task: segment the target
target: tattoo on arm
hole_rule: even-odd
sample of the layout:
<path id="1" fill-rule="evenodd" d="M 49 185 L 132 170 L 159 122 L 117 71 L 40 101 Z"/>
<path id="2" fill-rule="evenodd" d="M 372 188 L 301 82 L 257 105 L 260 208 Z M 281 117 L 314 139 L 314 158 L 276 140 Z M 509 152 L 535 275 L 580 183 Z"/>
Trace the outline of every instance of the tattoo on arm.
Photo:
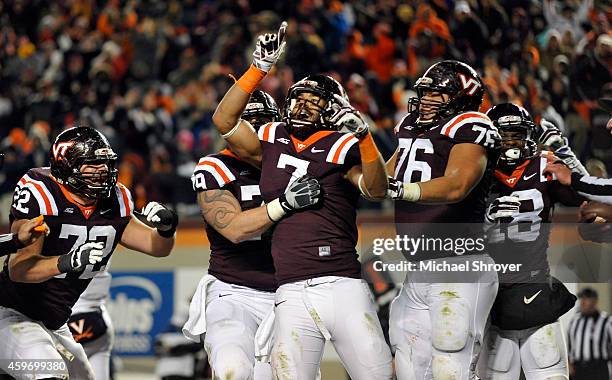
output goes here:
<path id="1" fill-rule="evenodd" d="M 214 190 L 207 190 L 200 193 L 199 192 L 198 199 L 202 215 L 207 223 L 216 229 L 225 229 L 241 211 L 240 205 L 236 198 L 227 190 L 216 189 Z"/>

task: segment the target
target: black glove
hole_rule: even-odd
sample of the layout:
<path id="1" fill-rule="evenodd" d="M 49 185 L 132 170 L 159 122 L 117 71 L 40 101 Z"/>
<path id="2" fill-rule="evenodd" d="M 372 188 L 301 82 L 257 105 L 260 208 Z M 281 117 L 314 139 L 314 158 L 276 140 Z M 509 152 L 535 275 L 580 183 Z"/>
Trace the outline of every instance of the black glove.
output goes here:
<path id="1" fill-rule="evenodd" d="M 396 200 L 401 199 L 399 200 L 403 199 L 404 188 L 403 183 L 403 182 L 389 176 L 388 178 L 388 182 L 387 197 Z"/>
<path id="2" fill-rule="evenodd" d="M 318 180 L 310 175 L 306 174 L 291 184 L 283 195 L 266 205 L 267 209 L 268 215 L 272 221 L 278 221 L 288 213 L 317 204 L 321 198 L 321 189 Z"/>
<path id="3" fill-rule="evenodd" d="M 143 222 L 151 227 L 156 228 L 160 236 L 167 238 L 170 238 L 174 236 L 178 222 L 178 215 L 172 210 L 157 202 L 149 202 L 143 209 L 141 214 L 137 215 Z"/>
<path id="4" fill-rule="evenodd" d="M 87 242 L 76 248 L 68 254 L 60 255 L 57 264 L 58 270 L 62 273 L 71 273 L 82 272 L 87 265 L 93 265 L 102 261 L 104 254 L 104 244 L 100 242 Z"/>
<path id="5" fill-rule="evenodd" d="M 538 136 L 538 142 L 552 150 L 553 152 L 566 145 L 567 145 L 567 139 L 564 138 L 561 131 L 557 126 L 545 119 L 542 119 L 537 130 Z"/>

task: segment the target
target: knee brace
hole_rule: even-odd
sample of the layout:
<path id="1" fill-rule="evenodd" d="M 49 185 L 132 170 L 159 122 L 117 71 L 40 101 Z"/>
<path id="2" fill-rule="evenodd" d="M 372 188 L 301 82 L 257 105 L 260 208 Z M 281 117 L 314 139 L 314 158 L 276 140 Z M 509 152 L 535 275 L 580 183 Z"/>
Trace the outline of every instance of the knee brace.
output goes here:
<path id="1" fill-rule="evenodd" d="M 462 350 L 466 345 L 470 331 L 470 314 L 469 307 L 466 301 L 459 297 L 450 298 L 446 296 L 442 301 L 434 303 L 431 308 L 432 314 L 432 344 L 435 349 L 446 352 L 457 352 Z"/>
<path id="2" fill-rule="evenodd" d="M 550 367 L 558 363 L 561 359 L 561 349 L 560 344 L 564 343 L 559 342 L 558 335 L 553 325 L 546 325 L 535 332 L 529 339 L 529 349 L 537 365 L 542 369 Z"/>

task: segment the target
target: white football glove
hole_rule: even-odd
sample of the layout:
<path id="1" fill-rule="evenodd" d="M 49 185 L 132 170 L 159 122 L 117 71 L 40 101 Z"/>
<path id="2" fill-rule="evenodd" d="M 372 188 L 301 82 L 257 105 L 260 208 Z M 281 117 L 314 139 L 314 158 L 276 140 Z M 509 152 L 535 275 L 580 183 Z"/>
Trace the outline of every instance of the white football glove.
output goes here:
<path id="1" fill-rule="evenodd" d="M 552 150 L 553 152 L 566 145 L 567 145 L 567 140 L 562 134 L 559 128 L 551 122 L 545 119 L 542 119 L 539 125 L 539 131 L 538 142 Z"/>
<path id="2" fill-rule="evenodd" d="M 102 261 L 104 254 L 104 244 L 101 242 L 90 242 L 83 244 L 67 254 L 61 255 L 58 260 L 57 265 L 58 268 L 61 273 L 69 273 L 82 272 L 87 265 L 94 265 Z"/>
<path id="3" fill-rule="evenodd" d="M 335 104 L 332 105 L 333 113 L 328 120 L 339 132 L 350 132 L 358 139 L 363 137 L 367 134 L 369 130 L 367 122 L 363 118 L 359 111 L 352 107 L 347 99 L 339 95 L 335 94 L 334 96 L 335 100 Z"/>
<path id="4" fill-rule="evenodd" d="M 546 146 L 569 167 L 572 171 L 583 175 L 587 175 L 589 174 L 586 169 L 578 159 L 569 145 L 567 138 L 563 136 L 560 130 L 552 123 L 545 119 L 542 119 L 540 123 L 540 134 L 538 139 L 540 143 Z"/>
<path id="5" fill-rule="evenodd" d="M 514 196 L 504 196 L 494 199 L 489 206 L 485 215 L 489 222 L 494 222 L 502 218 L 510 218 L 514 216 L 519 213 L 521 203 L 518 197 Z"/>
<path id="6" fill-rule="evenodd" d="M 286 45 L 285 38 L 287 25 L 287 21 L 283 21 L 280 26 L 277 34 L 272 33 L 268 33 L 261 35 L 257 38 L 256 47 L 253 56 L 253 64 L 260 70 L 266 73 L 270 71 L 272 67 L 278 60 L 282 54 Z"/>

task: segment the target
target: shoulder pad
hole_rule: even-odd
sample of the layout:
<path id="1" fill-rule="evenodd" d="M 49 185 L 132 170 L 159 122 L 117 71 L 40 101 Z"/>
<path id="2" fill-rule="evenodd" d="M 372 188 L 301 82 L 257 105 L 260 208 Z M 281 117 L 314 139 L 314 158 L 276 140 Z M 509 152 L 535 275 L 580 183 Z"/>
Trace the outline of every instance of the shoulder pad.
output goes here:
<path id="1" fill-rule="evenodd" d="M 284 123 L 280 122 L 271 122 L 259 128 L 258 132 L 258 136 L 260 141 L 264 141 L 270 143 L 274 143 L 276 136 L 278 127 Z"/>
<path id="2" fill-rule="evenodd" d="M 58 215 L 58 208 L 54 197 L 50 187 L 52 180 L 42 168 L 38 168 L 34 169 L 30 169 L 18 182 L 15 193 L 20 193 L 25 190 L 31 194 L 38 205 L 39 214 L 46 215 Z M 23 198 L 19 197 L 13 204 L 13 208 L 21 211 L 25 210 L 23 204 L 20 204 L 19 199 L 22 199 L 21 203 L 23 203 Z"/>
<path id="3" fill-rule="evenodd" d="M 357 143 L 358 143 L 358 139 L 349 133 L 342 133 L 339 137 L 334 143 L 330 149 L 326 158 L 326 161 L 332 163 L 341 165 L 344 164 L 347 154 L 351 148 Z"/>
<path id="4" fill-rule="evenodd" d="M 493 148 L 501 138 L 496 127 L 492 123 L 488 116 L 482 113 L 473 111 L 475 112 L 466 112 L 452 118 L 441 127 L 440 133 L 454 140 L 458 143 L 472 143 L 489 148 Z"/>
<path id="5" fill-rule="evenodd" d="M 210 155 L 200 159 L 191 178 L 194 190 L 198 191 L 202 191 L 210 189 L 216 189 L 220 188 L 237 179 L 231 171 L 222 158 L 217 155 Z"/>

